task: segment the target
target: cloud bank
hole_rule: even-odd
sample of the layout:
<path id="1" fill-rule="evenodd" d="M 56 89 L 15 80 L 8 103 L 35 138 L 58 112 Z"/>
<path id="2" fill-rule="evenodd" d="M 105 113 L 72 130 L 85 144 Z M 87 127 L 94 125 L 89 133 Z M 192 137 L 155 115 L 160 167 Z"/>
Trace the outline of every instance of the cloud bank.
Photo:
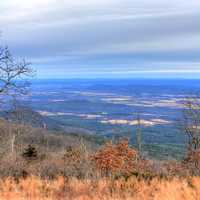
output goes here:
<path id="1" fill-rule="evenodd" d="M 55 77 L 60 78 L 83 77 L 97 77 L 122 76 L 138 74 L 164 74 L 185 74 L 194 72 L 199 73 L 200 67 L 200 27 L 199 23 L 200 13 L 200 2 L 195 0 L 188 1 L 184 0 L 170 0 L 166 1 L 150 0 L 103 0 L 99 1 L 95 0 L 78 0 L 74 1 L 68 0 L 1 0 L 0 5 L 1 16 L 0 17 L 0 22 L 2 34 L 1 42 L 9 45 L 13 52 L 18 57 L 24 57 L 31 61 L 38 72 L 38 77 Z"/>

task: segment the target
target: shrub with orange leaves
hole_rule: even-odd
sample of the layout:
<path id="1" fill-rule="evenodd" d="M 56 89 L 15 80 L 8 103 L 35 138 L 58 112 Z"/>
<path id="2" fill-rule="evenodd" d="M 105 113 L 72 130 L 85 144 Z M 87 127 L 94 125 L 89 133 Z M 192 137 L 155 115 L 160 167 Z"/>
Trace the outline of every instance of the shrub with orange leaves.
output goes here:
<path id="1" fill-rule="evenodd" d="M 137 151 L 132 148 L 129 147 L 129 142 L 127 139 L 123 139 L 116 144 L 114 144 L 110 142 L 106 144 L 98 151 L 92 156 L 92 161 L 94 161 L 96 168 L 100 171 L 102 175 L 128 175 L 133 172 L 138 159 L 138 156 Z"/>

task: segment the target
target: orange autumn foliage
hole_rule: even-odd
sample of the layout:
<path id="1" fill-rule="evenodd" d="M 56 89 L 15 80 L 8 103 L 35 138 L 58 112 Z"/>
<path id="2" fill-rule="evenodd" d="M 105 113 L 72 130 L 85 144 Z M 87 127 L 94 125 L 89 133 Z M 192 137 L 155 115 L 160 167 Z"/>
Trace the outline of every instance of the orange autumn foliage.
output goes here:
<path id="1" fill-rule="evenodd" d="M 114 144 L 110 142 L 105 145 L 98 151 L 92 156 L 92 160 L 93 160 L 96 166 L 96 167 L 101 173 L 106 175 L 111 174 L 121 174 L 126 175 L 134 171 L 134 168 L 137 161 L 138 155 L 136 151 L 132 148 L 130 148 L 128 144 L 128 140 L 125 139 L 120 141 L 116 144 Z"/>
<path id="2" fill-rule="evenodd" d="M 119 179 L 114 181 L 109 179 L 102 178 L 98 180 L 91 180 L 87 179 L 83 180 L 79 180 L 74 178 L 66 180 L 62 177 L 54 180 L 43 180 L 38 177 L 29 177 L 29 178 L 16 181 L 12 178 L 8 178 L 0 181 L 0 199 L 3 200 L 200 200 L 200 177 L 192 177 L 187 179 L 175 178 L 168 180 L 155 178 L 151 181 L 139 180 L 135 178 L 131 178 L 126 181 L 123 179 Z"/>

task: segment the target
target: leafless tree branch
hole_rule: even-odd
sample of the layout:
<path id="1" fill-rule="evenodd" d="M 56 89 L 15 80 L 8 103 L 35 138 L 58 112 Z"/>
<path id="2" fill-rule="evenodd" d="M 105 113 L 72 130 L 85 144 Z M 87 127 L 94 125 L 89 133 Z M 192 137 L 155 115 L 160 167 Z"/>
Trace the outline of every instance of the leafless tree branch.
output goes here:
<path id="1" fill-rule="evenodd" d="M 26 89 L 28 85 L 28 82 L 23 80 L 23 81 L 21 80 L 34 75 L 33 71 L 30 67 L 30 63 L 28 63 L 24 60 L 23 60 L 20 62 L 18 62 L 14 59 L 9 50 L 8 47 L 0 47 L 0 94 L 19 93 L 23 94 L 26 93 Z"/>

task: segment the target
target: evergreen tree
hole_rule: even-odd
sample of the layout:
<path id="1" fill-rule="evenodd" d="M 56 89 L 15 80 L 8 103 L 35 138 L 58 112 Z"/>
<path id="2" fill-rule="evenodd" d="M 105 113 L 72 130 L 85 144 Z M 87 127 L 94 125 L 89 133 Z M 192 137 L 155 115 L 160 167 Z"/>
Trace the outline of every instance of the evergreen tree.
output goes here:
<path id="1" fill-rule="evenodd" d="M 35 159 L 39 156 L 38 155 L 37 151 L 35 147 L 31 145 L 28 145 L 28 146 L 24 151 L 22 155 L 23 157 L 30 160 Z"/>

